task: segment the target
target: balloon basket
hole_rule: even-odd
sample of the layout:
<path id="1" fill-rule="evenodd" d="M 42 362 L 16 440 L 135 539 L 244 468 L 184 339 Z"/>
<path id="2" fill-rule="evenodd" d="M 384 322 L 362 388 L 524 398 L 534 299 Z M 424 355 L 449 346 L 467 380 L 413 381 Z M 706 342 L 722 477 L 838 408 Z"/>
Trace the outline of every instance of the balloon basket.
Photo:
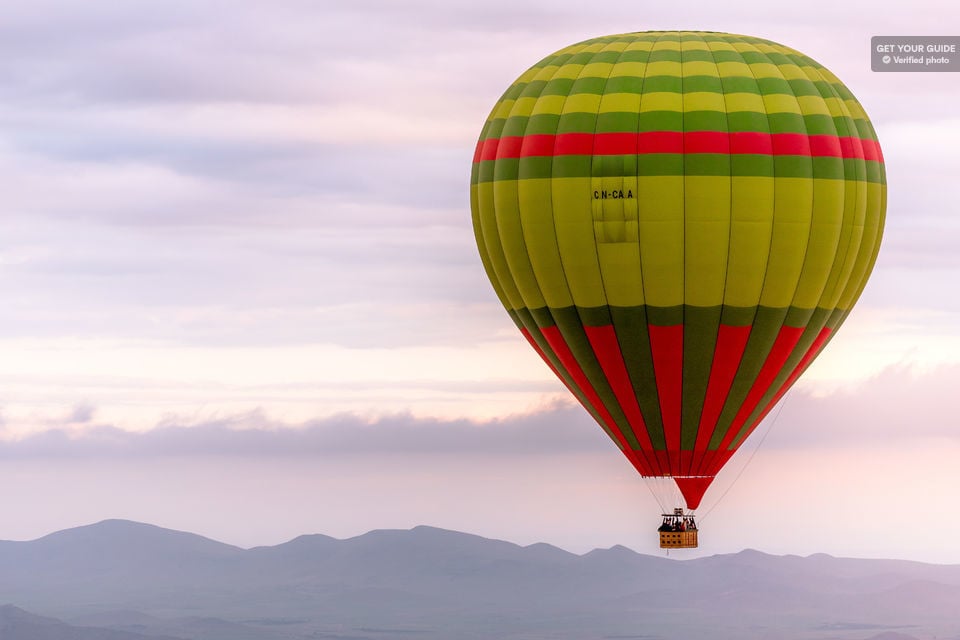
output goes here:
<path id="1" fill-rule="evenodd" d="M 698 548 L 698 530 L 693 513 L 685 515 L 683 509 L 677 507 L 672 514 L 663 514 L 663 522 L 658 530 L 660 541 L 660 548 L 666 549 L 689 548 Z"/>

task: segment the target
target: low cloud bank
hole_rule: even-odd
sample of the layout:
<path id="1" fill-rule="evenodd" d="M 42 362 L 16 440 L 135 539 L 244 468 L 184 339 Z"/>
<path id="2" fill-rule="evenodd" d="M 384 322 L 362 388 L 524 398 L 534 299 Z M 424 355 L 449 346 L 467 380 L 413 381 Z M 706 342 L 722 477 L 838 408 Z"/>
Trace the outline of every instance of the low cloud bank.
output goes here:
<path id="1" fill-rule="evenodd" d="M 52 425 L 45 431 L 0 443 L 0 458 L 162 457 L 185 456 L 330 456 L 387 454 L 522 455 L 604 451 L 614 446 L 580 406 L 560 402 L 526 414 L 511 415 L 491 421 L 436 419 L 396 413 L 371 419 L 349 413 L 297 424 L 274 421 L 260 411 L 200 422 L 169 420 L 145 432 L 133 432 L 96 422 L 93 406 L 79 407 L 59 425 Z M 960 366 L 948 366 L 920 373 L 907 367 L 894 367 L 856 387 L 819 397 L 799 388 L 789 394 L 782 409 L 773 411 L 752 439 L 757 440 L 769 429 L 763 448 L 786 449 L 829 447 L 903 447 L 925 439 L 960 439 L 954 397 Z"/>

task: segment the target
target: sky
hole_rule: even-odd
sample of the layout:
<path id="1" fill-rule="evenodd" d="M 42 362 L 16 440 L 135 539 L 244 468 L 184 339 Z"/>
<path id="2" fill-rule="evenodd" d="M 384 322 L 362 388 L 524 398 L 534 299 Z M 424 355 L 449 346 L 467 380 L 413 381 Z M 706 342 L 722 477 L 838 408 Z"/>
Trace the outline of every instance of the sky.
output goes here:
<path id="1" fill-rule="evenodd" d="M 0 15 L 0 411 L 0 539 L 26 539 L 108 518 L 126 518 L 198 533 L 244 547 L 280 543 L 306 532 L 348 537 L 373 529 L 434 525 L 527 544 L 542 540 L 579 553 L 618 544 L 655 555 L 659 507 L 632 468 L 517 333 L 486 280 L 474 243 L 469 210 L 469 169 L 480 126 L 505 87 L 544 55 L 582 39 L 629 31 L 684 28 L 734 32 L 767 38 L 800 50 L 833 70 L 857 96 L 874 121 L 887 163 L 889 202 L 884 241 L 872 279 L 838 336 L 716 481 L 701 507 L 701 548 L 680 558 L 757 548 L 771 553 L 887 557 L 959 564 L 960 419 L 954 401 L 960 382 L 960 244 L 959 73 L 875 73 L 870 70 L 871 35 L 950 35 L 943 25 L 960 25 L 956 4 L 929 0 L 878 7 L 875 2 L 587 3 L 567 0 L 462 2 L 137 0 L 132 2 L 35 0 Z"/>

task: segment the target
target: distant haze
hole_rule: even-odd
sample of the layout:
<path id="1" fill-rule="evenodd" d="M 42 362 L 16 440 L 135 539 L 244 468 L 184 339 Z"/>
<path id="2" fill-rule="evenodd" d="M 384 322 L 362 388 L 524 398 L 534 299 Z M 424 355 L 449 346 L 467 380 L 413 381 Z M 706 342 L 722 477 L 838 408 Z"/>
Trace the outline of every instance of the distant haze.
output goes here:
<path id="1" fill-rule="evenodd" d="M 526 546 L 428 527 L 375 531 L 344 541 L 321 535 L 302 536 L 281 545 L 245 550 L 190 534 L 124 521 L 108 521 L 52 534 L 31 542 L 0 542 L 0 603 L 0 631 L 13 620 L 25 631 L 3 640 L 138 640 L 129 633 L 197 640 L 304 640 L 314 638 L 471 640 L 475 638 L 586 640 L 605 638 L 673 639 L 679 637 L 749 640 L 777 637 L 817 640 L 916 640 L 937 637 L 957 640 L 956 603 L 960 595 L 960 567 L 895 561 L 842 559 L 820 554 L 808 557 L 769 555 L 754 551 L 682 561 L 637 554 L 621 546 L 575 555 L 543 543 Z M 37 614 L 58 618 L 88 634 L 67 636 L 57 622 L 35 618 Z"/>

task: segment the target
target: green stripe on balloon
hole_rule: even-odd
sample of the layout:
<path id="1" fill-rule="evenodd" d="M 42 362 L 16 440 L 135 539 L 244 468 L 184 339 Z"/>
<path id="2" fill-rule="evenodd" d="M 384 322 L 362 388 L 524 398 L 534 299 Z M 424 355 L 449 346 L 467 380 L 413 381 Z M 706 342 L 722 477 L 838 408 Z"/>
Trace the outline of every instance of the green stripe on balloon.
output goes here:
<path id="1" fill-rule="evenodd" d="M 523 332 L 537 352 L 581 404 L 614 442 L 619 447 L 621 446 L 618 439 L 608 426 L 570 375 L 544 337 L 532 314 L 526 309 L 520 309 L 510 313 L 514 321 Z"/>
<path id="2" fill-rule="evenodd" d="M 759 307 L 754 319 L 747 344 L 725 404 L 721 412 L 709 443 L 709 449 L 717 449 L 726 436 L 739 409 L 753 385 L 774 342 L 786 316 L 787 310 L 764 307 Z"/>
<path id="3" fill-rule="evenodd" d="M 694 447 L 707 387 L 720 324 L 721 306 L 711 307 L 686 307 L 683 320 L 684 332 L 681 449 L 692 451 Z"/>
<path id="4" fill-rule="evenodd" d="M 662 417 L 656 389 L 656 379 L 652 364 L 646 307 L 611 307 L 610 312 L 614 328 L 620 340 L 620 349 L 644 420 L 648 435 L 655 449 L 664 450 L 666 446 L 664 437 Z"/>
<path id="5" fill-rule="evenodd" d="M 639 445 L 613 392 L 592 349 L 581 322 L 580 316 L 576 308 L 568 307 L 557 309 L 550 309 L 549 313 L 567 345 L 586 377 L 619 428 L 626 438 L 631 448 L 638 449 Z"/>
<path id="6" fill-rule="evenodd" d="M 625 177 L 639 175 L 653 176 L 712 175 L 728 175 L 749 177 L 818 178 L 849 181 L 859 179 L 865 183 L 885 184 L 885 173 L 880 162 L 822 157 L 812 159 L 801 156 L 783 156 L 777 157 L 754 154 L 739 154 L 728 158 L 729 168 L 717 163 L 716 154 L 651 154 L 637 155 L 635 166 L 628 162 L 633 158 L 622 158 L 622 166 L 629 167 L 629 172 L 620 174 Z M 496 161 L 484 161 L 477 163 L 475 184 L 500 180 L 556 178 L 583 178 L 593 176 L 591 156 L 544 156 L 521 158 L 507 158 Z M 613 177 L 617 173 L 604 174 Z"/>
<path id="7" fill-rule="evenodd" d="M 759 95 L 818 96 L 830 88 L 840 90 L 843 86 L 822 80 L 816 82 L 800 79 L 766 78 L 738 75 L 726 75 L 721 72 L 718 76 L 696 75 L 687 76 L 667 75 L 653 75 L 644 77 L 613 75 L 609 77 L 559 78 L 549 81 L 538 80 L 519 85 L 504 96 L 502 100 L 517 99 L 532 90 L 539 95 L 569 96 L 579 94 L 627 93 L 636 94 L 657 92 L 680 93 L 749 93 Z M 647 62 L 647 52 L 636 52 L 635 56 L 623 55 L 617 62 Z M 840 99 L 852 99 L 850 91 L 843 88 Z M 713 56 L 704 55 L 701 61 L 712 62 L 716 61 Z"/>
<path id="8" fill-rule="evenodd" d="M 844 129 L 855 131 L 854 136 L 875 141 L 877 136 L 868 122 L 845 115 L 833 117 L 823 114 L 772 113 L 768 114 L 755 111 L 742 111 L 728 112 L 711 110 L 689 111 L 685 112 L 658 110 L 640 112 L 604 112 L 597 115 L 597 128 L 587 127 L 578 128 L 571 126 L 578 122 L 572 118 L 567 121 L 567 130 L 559 130 L 560 114 L 544 113 L 532 115 L 513 115 L 507 118 L 491 119 L 479 140 L 521 135 L 565 133 L 603 133 L 661 131 L 713 131 L 727 129 L 732 132 L 795 133 L 815 135 L 836 135 L 837 129 L 844 125 Z"/>
<path id="9" fill-rule="evenodd" d="M 816 339 L 824 328 L 832 310 L 819 308 L 815 310 L 806 311 L 808 316 L 805 320 L 788 318 L 785 323 L 790 326 L 800 326 L 804 327 L 803 333 L 790 356 L 775 378 L 769 389 L 762 397 L 756 408 L 751 412 L 739 434 L 735 437 L 731 446 L 735 448 L 739 446 L 743 439 L 749 435 L 749 429 L 755 428 L 761 413 L 768 405 L 782 388 L 787 379 L 810 349 Z"/>

